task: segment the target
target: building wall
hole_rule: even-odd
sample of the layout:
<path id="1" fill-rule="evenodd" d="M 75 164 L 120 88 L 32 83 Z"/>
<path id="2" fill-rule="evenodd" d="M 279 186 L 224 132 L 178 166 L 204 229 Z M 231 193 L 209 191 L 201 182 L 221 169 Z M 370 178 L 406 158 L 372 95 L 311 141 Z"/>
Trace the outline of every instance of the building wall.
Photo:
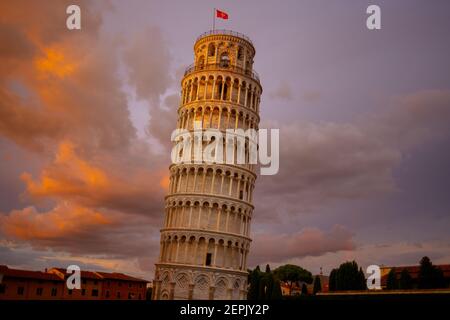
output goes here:
<path id="1" fill-rule="evenodd" d="M 16 278 L 4 277 L 2 283 L 4 287 L 5 292 L 0 294 L 0 300 L 49 300 L 62 299 L 63 297 L 64 282 L 62 281 L 45 280 L 29 279 L 22 279 Z M 39 287 L 42 290 L 42 294 L 39 295 L 37 291 Z M 23 288 L 23 293 L 21 294 L 18 293 L 19 288 Z M 52 295 L 52 289 L 56 291 L 55 295 Z"/>
<path id="2" fill-rule="evenodd" d="M 146 300 L 146 283 L 141 282 L 137 282 L 117 280 L 113 280 L 105 279 L 102 283 L 102 298 L 106 300 Z"/>

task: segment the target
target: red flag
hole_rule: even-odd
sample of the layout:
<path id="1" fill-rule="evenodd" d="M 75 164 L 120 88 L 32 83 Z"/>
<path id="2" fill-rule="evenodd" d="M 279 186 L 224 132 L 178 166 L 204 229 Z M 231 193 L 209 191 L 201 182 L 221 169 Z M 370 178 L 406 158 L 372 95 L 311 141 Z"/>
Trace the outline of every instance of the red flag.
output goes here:
<path id="1" fill-rule="evenodd" d="M 217 18 L 221 18 L 225 20 L 229 19 L 228 18 L 228 14 L 227 13 L 216 9 L 216 16 Z"/>

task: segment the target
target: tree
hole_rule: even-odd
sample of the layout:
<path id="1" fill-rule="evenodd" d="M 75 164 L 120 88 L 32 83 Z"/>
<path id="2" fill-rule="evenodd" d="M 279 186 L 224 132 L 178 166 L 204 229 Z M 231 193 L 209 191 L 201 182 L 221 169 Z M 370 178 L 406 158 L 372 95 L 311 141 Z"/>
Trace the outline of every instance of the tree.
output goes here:
<path id="1" fill-rule="evenodd" d="M 359 290 L 367 290 L 367 283 L 364 272 L 363 271 L 361 267 L 360 266 L 359 273 Z"/>
<path id="2" fill-rule="evenodd" d="M 279 280 L 272 275 L 273 277 L 273 288 L 272 288 L 270 300 L 281 300 L 282 298 L 281 284 Z"/>
<path id="3" fill-rule="evenodd" d="M 418 286 L 421 290 L 422 289 L 432 288 L 433 268 L 433 266 L 430 260 L 427 256 L 426 256 L 422 258 L 420 262 L 420 266 L 418 278 Z"/>
<path id="4" fill-rule="evenodd" d="M 424 289 L 445 288 L 445 279 L 442 270 L 432 265 L 432 264 L 429 258 L 425 256 L 421 259 L 419 272 L 418 279 L 418 286 L 420 289 Z"/>
<path id="5" fill-rule="evenodd" d="M 314 281 L 313 292 L 313 294 L 316 294 L 322 290 L 320 277 L 317 274 Z"/>
<path id="6" fill-rule="evenodd" d="M 300 281 L 310 284 L 313 280 L 311 272 L 308 271 L 298 266 L 290 264 L 285 265 L 281 266 L 274 270 L 274 273 L 279 280 L 287 283 L 289 287 L 289 295 L 291 295 L 293 284 Z"/>
<path id="7" fill-rule="evenodd" d="M 407 269 L 403 269 L 401 273 L 399 284 L 399 288 L 405 290 L 412 289 L 412 278 L 409 273 Z"/>
<path id="8" fill-rule="evenodd" d="M 332 269 L 329 276 L 329 291 L 335 291 L 336 289 L 336 281 L 337 269 Z"/>
<path id="9" fill-rule="evenodd" d="M 393 290 L 398 288 L 397 280 L 396 275 L 395 268 L 392 268 L 389 272 L 387 278 L 386 288 L 389 290 Z"/>
<path id="10" fill-rule="evenodd" d="M 257 300 L 259 296 L 261 272 L 259 266 L 257 266 L 254 270 L 249 273 L 248 280 L 250 287 L 247 295 L 247 299 L 250 300 Z"/>
<path id="11" fill-rule="evenodd" d="M 264 273 L 260 272 L 259 282 L 258 289 L 259 287 L 257 300 L 267 300 L 271 299 L 273 287 L 274 287 L 274 276 L 271 271 L 269 266 L 267 263 L 266 268 Z"/>
<path id="12" fill-rule="evenodd" d="M 366 285 L 365 278 L 364 274 L 361 268 L 358 270 L 358 266 L 356 262 L 352 261 L 353 262 L 346 262 L 340 265 L 336 272 L 335 279 L 335 286 L 336 284 L 335 290 L 361 290 L 366 289 Z"/>
<path id="13" fill-rule="evenodd" d="M 306 284 L 304 283 L 302 284 L 301 293 L 302 295 L 306 295 L 308 294 L 308 290 Z"/>

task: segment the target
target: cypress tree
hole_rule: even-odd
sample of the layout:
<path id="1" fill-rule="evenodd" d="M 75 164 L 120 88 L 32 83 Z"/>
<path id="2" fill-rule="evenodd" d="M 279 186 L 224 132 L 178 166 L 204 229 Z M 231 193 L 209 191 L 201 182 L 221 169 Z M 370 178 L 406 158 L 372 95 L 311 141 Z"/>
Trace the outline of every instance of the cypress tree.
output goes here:
<path id="1" fill-rule="evenodd" d="M 409 273 L 407 269 L 403 269 L 401 273 L 399 284 L 399 288 L 405 290 L 412 289 L 412 278 Z"/>
<path id="2" fill-rule="evenodd" d="M 301 289 L 301 293 L 302 295 L 306 295 L 308 294 L 308 290 L 306 285 L 304 282 Z"/>
<path id="3" fill-rule="evenodd" d="M 250 300 L 257 300 L 259 296 L 259 294 L 260 288 L 259 290 L 260 282 L 260 276 L 261 278 L 259 266 L 257 266 L 249 275 L 249 279 L 250 287 L 247 295 L 247 299 Z"/>
<path id="4" fill-rule="evenodd" d="M 393 290 L 398 288 L 398 284 L 397 282 L 395 268 L 392 268 L 389 272 L 387 278 L 386 288 L 389 290 Z"/>
<path id="5" fill-rule="evenodd" d="M 281 300 L 282 298 L 281 284 L 279 280 L 272 276 L 273 278 L 273 287 L 271 291 L 271 295 L 270 299 L 273 300 Z"/>
<path id="6" fill-rule="evenodd" d="M 317 274 L 314 281 L 313 294 L 316 294 L 322 290 L 320 277 Z"/>
<path id="7" fill-rule="evenodd" d="M 336 269 L 332 269 L 329 276 L 329 291 L 336 291 L 336 275 L 337 271 Z"/>

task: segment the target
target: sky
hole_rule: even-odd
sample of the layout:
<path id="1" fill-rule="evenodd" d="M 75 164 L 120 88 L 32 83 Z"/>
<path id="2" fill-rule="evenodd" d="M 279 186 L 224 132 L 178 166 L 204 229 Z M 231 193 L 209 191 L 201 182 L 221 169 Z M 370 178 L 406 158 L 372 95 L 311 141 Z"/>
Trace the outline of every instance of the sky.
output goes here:
<path id="1" fill-rule="evenodd" d="M 270 263 L 272 268 L 285 263 L 298 264 L 316 274 L 322 269 L 325 274 L 346 260 L 355 260 L 361 265 L 411 265 L 427 254 L 435 264 L 450 263 L 450 96 L 450 25 L 448 1 L 309 1 L 129 1 L 3 1 L 0 7 L 0 264 L 34 270 L 78 264 L 82 269 L 124 272 L 151 280 L 159 250 L 159 231 L 162 225 L 170 159 L 170 133 L 175 127 L 181 80 L 185 68 L 193 62 L 193 44 L 198 35 L 211 29 L 214 7 L 229 13 L 229 21 L 216 21 L 216 28 L 238 31 L 250 37 L 256 48 L 254 69 L 259 73 L 262 87 L 260 128 L 280 128 L 280 170 L 276 176 L 258 176 L 255 189 L 249 267 Z M 70 3 L 81 7 L 81 30 L 67 30 L 66 9 Z M 381 7 L 381 30 L 368 30 L 366 9 L 372 3 Z"/>

